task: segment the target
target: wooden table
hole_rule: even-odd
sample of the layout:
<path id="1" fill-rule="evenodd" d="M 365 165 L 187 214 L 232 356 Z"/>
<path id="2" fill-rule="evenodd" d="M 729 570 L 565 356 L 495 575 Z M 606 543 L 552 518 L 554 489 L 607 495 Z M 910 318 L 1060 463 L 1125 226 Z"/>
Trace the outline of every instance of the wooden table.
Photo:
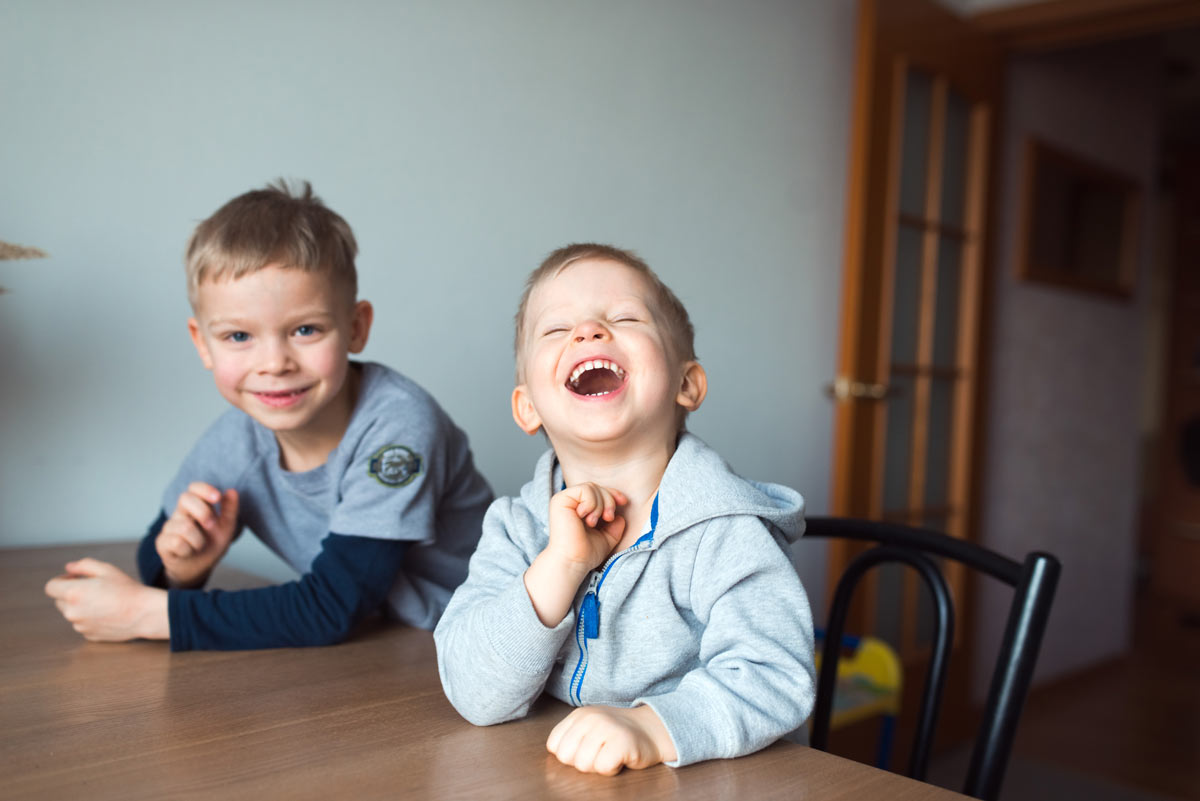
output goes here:
<path id="1" fill-rule="evenodd" d="M 752 756 L 673 769 L 661 766 L 607 778 L 581 774 L 557 762 L 544 748 L 545 738 L 568 708 L 546 698 L 526 720 L 480 729 L 461 719 L 442 695 L 432 638 L 428 631 L 381 625 L 344 644 L 329 648 L 171 654 L 164 642 L 88 644 L 63 620 L 41 587 L 67 560 L 90 554 L 132 570 L 134 544 L 119 544 L 0 549 L 0 797 L 69 799 L 297 798 L 564 799 L 840 799 L 951 799 L 963 796 L 804 747 L 782 742 Z M 213 579 L 219 587 L 252 586 L 261 582 L 225 569 Z"/>

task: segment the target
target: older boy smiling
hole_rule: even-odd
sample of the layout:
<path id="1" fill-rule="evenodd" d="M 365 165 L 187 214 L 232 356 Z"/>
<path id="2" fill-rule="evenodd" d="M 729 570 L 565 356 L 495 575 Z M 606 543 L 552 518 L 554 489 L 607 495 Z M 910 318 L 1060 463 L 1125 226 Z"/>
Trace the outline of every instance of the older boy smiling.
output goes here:
<path id="1" fill-rule="evenodd" d="M 207 281 L 198 286 L 195 314 L 188 322 L 189 333 L 205 367 L 211 370 L 218 391 L 228 402 L 276 433 L 284 465 L 294 472 L 319 466 L 340 441 L 358 393 L 358 373 L 351 370 L 348 355 L 360 353 L 365 346 L 374 313 L 367 300 L 356 301 L 334 286 L 330 276 L 272 264 L 234 281 Z"/>
<path id="2" fill-rule="evenodd" d="M 169 639 L 173 650 L 255 648 L 333 644 L 347 638 L 362 619 L 382 611 L 413 625 L 432 628 L 464 574 L 491 491 L 474 467 L 466 438 L 424 389 L 384 365 L 349 360 L 365 347 L 374 314 L 368 301 L 357 300 L 356 243 L 348 223 L 316 198 L 307 184 L 294 196 L 285 184 L 238 195 L 197 227 L 187 250 L 188 293 L 194 313 L 187 326 L 202 363 L 212 372 L 218 391 L 233 406 L 198 441 L 164 494 L 162 511 L 139 547 L 138 564 L 145 587 L 112 565 L 87 558 L 67 564 L 67 574 L 50 580 L 45 589 L 74 628 L 92 640 Z M 302 575 L 298 581 L 239 593 L 200 590 L 242 527 L 249 528 Z"/>

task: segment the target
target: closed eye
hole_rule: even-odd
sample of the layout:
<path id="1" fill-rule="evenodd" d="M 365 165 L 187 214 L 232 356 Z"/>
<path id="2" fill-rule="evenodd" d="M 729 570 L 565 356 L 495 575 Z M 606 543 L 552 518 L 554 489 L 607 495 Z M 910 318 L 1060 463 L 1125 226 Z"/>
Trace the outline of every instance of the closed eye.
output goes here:
<path id="1" fill-rule="evenodd" d="M 568 329 L 564 326 L 554 326 L 544 330 L 542 333 L 543 337 L 566 332 Z"/>

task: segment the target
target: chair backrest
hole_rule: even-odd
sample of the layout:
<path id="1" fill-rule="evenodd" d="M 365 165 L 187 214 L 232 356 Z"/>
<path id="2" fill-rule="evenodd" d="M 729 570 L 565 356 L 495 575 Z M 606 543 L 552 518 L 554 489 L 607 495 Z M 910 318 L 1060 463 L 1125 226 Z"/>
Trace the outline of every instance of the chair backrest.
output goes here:
<path id="1" fill-rule="evenodd" d="M 1014 594 L 963 792 L 981 799 L 996 799 L 1005 772 L 1021 710 L 1028 691 L 1061 568 L 1056 557 L 1042 552 L 1031 552 L 1021 564 L 985 548 L 940 533 L 885 522 L 840 518 L 815 517 L 807 520 L 805 536 L 849 539 L 879 543 L 854 558 L 837 584 L 828 617 L 810 739 L 811 746 L 826 751 L 840 648 L 851 597 L 860 578 L 871 568 L 884 563 L 903 563 L 915 568 L 932 593 L 934 618 L 932 651 L 907 775 L 920 781 L 925 778 L 953 640 L 954 625 L 952 597 L 933 557 L 952 559 L 1014 587 Z"/>

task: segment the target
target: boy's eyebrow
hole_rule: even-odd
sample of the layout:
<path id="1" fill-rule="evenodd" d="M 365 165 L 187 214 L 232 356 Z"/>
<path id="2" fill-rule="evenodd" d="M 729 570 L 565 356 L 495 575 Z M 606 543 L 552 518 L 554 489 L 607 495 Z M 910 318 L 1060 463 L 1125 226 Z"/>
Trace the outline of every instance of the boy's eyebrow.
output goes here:
<path id="1" fill-rule="evenodd" d="M 215 327 L 224 325 L 243 326 L 246 321 L 246 318 L 234 317 L 214 317 L 204 321 L 204 325 L 208 327 Z"/>
<path id="2" fill-rule="evenodd" d="M 300 320 L 317 318 L 331 320 L 336 316 L 327 309 L 318 308 L 316 309 L 300 309 L 290 312 L 285 319 L 290 325 Z M 224 325 L 245 326 L 258 320 L 253 315 L 243 316 L 230 315 L 210 318 L 205 324 L 210 327 Z"/>
<path id="3" fill-rule="evenodd" d="M 530 308 L 526 314 L 526 320 L 535 321 L 548 314 L 558 313 L 563 307 L 570 307 L 574 305 L 574 300 L 564 300 L 556 304 L 543 306 L 539 308 Z M 630 303 L 635 304 L 646 310 L 653 310 L 653 305 L 649 299 L 635 295 L 631 295 L 610 300 L 612 306 L 617 306 Z"/>

